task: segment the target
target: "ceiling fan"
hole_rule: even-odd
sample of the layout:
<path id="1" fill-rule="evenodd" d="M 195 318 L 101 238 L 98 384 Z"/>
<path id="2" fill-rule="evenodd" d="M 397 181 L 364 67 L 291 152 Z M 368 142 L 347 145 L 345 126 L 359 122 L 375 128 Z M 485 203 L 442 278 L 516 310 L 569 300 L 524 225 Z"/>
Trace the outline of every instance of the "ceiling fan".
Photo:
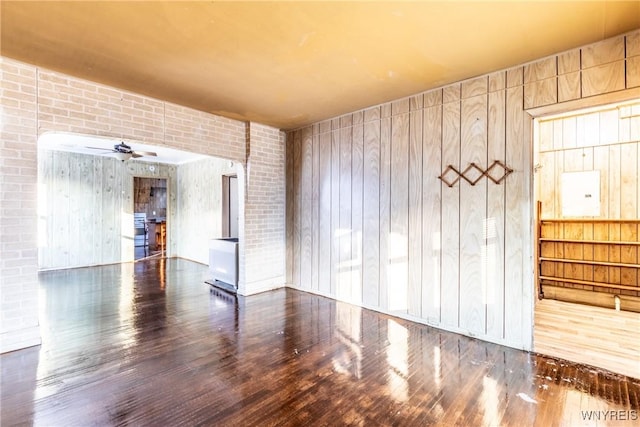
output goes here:
<path id="1" fill-rule="evenodd" d="M 154 152 L 133 150 L 130 146 L 123 142 L 118 143 L 120 144 L 115 144 L 112 149 L 105 148 L 99 147 L 85 147 L 89 149 L 93 149 L 109 151 L 109 153 L 104 154 L 114 154 L 114 158 L 115 157 L 123 162 L 132 158 L 138 158 L 146 156 L 157 156 L 157 153 Z"/>

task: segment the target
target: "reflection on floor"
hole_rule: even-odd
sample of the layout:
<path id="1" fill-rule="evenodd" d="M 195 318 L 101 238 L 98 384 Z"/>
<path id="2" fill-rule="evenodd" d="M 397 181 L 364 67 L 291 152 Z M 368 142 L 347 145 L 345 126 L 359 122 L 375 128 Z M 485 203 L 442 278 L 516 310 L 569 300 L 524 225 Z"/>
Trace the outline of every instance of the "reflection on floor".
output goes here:
<path id="1" fill-rule="evenodd" d="M 208 289 L 206 267 L 189 261 L 163 258 L 119 265 L 48 272 L 40 275 L 42 345 L 0 356 L 2 371 L 0 424 L 5 425 L 337 425 L 541 425 L 636 425 L 640 403 L 640 380 L 633 379 L 456 335 L 299 291 L 285 289 L 244 297 Z"/>
<path id="2" fill-rule="evenodd" d="M 164 251 L 153 249 L 153 250 L 147 246 L 136 246 L 134 249 L 134 260 L 138 260 L 150 257 L 154 257 L 163 256 Z"/>

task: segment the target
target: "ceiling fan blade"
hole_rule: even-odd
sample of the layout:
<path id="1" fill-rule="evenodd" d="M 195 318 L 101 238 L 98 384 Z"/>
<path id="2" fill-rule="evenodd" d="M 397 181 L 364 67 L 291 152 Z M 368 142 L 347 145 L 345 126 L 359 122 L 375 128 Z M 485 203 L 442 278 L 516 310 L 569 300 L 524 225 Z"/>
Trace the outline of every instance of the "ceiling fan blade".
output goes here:
<path id="1" fill-rule="evenodd" d="M 143 156 L 157 156 L 157 153 L 153 152 L 143 151 L 137 151 L 137 150 L 133 153 L 139 154 Z"/>
<path id="2" fill-rule="evenodd" d="M 131 153 L 131 154 L 133 158 L 137 158 L 144 157 L 144 156 L 136 152 L 135 152 Z"/>
<path id="3" fill-rule="evenodd" d="M 84 148 L 91 149 L 107 151 L 114 152 L 116 151 L 110 148 L 98 147 L 85 146 Z"/>

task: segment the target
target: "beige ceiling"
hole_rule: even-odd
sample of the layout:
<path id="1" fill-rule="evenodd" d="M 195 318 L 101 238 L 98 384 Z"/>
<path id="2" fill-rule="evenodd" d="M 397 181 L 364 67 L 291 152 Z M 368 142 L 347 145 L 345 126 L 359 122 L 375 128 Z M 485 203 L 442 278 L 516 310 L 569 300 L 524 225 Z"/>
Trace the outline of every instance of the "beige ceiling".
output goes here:
<path id="1" fill-rule="evenodd" d="M 503 2 L 468 1 L 384 2 L 174 2 L 1 1 L 1 55 L 102 83 L 228 117 L 254 121 L 289 129 L 503 68 L 509 67 L 640 28 L 640 1 L 613 2 L 609 1 Z"/>

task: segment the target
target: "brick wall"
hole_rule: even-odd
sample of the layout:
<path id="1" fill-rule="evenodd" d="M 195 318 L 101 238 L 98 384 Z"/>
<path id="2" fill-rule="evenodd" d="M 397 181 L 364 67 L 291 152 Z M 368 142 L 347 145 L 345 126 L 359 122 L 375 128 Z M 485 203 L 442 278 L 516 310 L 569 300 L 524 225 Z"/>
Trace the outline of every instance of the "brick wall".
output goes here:
<path id="1" fill-rule="evenodd" d="M 36 180 L 37 168 L 36 150 L 37 130 L 36 72 L 34 68 L 17 63 L 10 63 L 2 61 L 0 69 L 0 147 L 1 153 L 0 166 L 0 345 L 2 350 L 25 347 L 39 344 L 37 276 L 36 222 L 37 186 Z"/>
<path id="2" fill-rule="evenodd" d="M 230 159 L 248 167 L 252 174 L 245 190 L 248 215 L 240 225 L 245 227 L 247 265 L 242 252 L 240 256 L 241 270 L 251 285 L 241 284 L 241 292 L 252 293 L 264 288 L 284 285 L 283 268 L 276 267 L 278 259 L 284 268 L 284 203 L 278 207 L 277 200 L 284 199 L 284 139 L 278 130 L 265 126 L 224 118 L 53 72 L 0 57 L 1 89 L 1 127 L 0 236 L 1 251 L 0 272 L 0 353 L 40 343 L 37 315 L 37 138 L 45 132 L 66 132 L 137 140 L 147 144 L 160 145 Z M 270 197 L 261 197 L 265 191 Z"/>
<path id="3" fill-rule="evenodd" d="M 245 227 L 244 243 L 247 270 L 243 272 L 246 286 L 244 293 L 250 294 L 281 286 L 285 281 L 285 177 L 285 134 L 276 129 L 255 123 L 249 123 L 249 143 L 247 149 L 248 159 L 246 169 L 247 188 L 244 211 Z"/>

